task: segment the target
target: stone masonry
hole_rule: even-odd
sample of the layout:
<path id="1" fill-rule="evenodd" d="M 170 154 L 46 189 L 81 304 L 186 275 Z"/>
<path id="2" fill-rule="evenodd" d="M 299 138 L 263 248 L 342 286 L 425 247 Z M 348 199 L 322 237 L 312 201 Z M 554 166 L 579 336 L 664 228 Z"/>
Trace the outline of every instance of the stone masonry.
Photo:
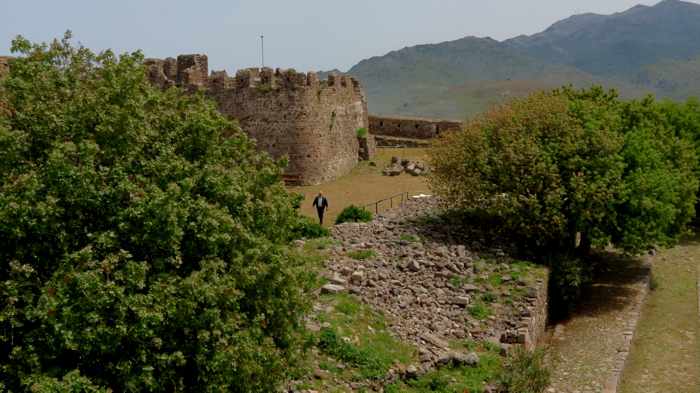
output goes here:
<path id="1" fill-rule="evenodd" d="M 258 147 L 276 158 L 287 156 L 290 161 L 285 177 L 289 183 L 302 185 L 317 184 L 332 180 L 347 173 L 356 166 L 360 158 L 369 159 L 368 153 L 375 149 L 361 149 L 357 134 L 359 128 L 368 128 L 367 102 L 359 82 L 350 77 L 330 75 L 326 81 L 319 80 L 316 73 L 298 73 L 292 70 L 250 68 L 238 71 L 235 77 L 229 77 L 224 70 L 208 74 L 208 60 L 206 55 L 182 55 L 176 58 L 146 60 L 148 76 L 153 83 L 164 88 L 178 86 L 190 91 L 202 91 L 216 101 L 221 112 L 231 119 L 236 119 L 244 131 L 257 141 Z"/>
<path id="2" fill-rule="evenodd" d="M 441 120 L 421 118 L 369 116 L 370 133 L 374 135 L 379 135 L 392 137 L 422 139 L 432 139 L 447 131 L 458 130 L 462 128 L 462 123 L 448 120 Z"/>
<path id="3" fill-rule="evenodd" d="M 12 59 L 9 57 L 0 56 L 0 77 L 4 76 L 9 70 L 9 61 Z"/>

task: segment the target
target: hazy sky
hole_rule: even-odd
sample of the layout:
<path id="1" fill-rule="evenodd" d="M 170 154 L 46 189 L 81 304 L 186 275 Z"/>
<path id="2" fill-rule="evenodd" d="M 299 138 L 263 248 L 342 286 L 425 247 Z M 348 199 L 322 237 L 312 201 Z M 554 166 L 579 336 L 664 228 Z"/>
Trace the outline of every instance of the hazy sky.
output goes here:
<path id="1" fill-rule="evenodd" d="M 0 54 L 9 54 L 9 42 L 19 33 L 34 41 L 45 41 L 62 35 L 65 30 L 72 29 L 76 41 L 96 50 L 111 48 L 119 52 L 142 49 L 148 57 L 164 57 L 187 53 L 204 53 L 209 55 L 210 68 L 233 70 L 260 64 L 260 33 L 265 35 L 266 64 L 275 67 L 293 67 L 301 71 L 338 68 L 345 70 L 364 58 L 379 55 L 407 46 L 457 39 L 468 35 L 489 36 L 500 40 L 522 34 L 530 34 L 541 31 L 556 21 L 576 13 L 593 12 L 606 14 L 622 11 L 636 4 L 654 4 L 659 0 L 481 0 L 297 0 L 111 0 L 0 0 Z"/>

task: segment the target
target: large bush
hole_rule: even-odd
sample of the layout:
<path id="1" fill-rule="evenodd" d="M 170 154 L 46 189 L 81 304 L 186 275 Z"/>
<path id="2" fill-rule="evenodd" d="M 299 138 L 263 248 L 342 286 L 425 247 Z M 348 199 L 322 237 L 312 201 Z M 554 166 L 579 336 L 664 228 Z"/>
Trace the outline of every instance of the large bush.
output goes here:
<path id="1" fill-rule="evenodd" d="M 184 94 L 176 89 L 162 92 L 147 84 L 140 53 L 117 57 L 108 51 L 96 56 L 87 49 L 72 47 L 67 39 L 47 45 L 33 45 L 20 37 L 13 42 L 13 51 L 20 52 L 0 93 L 8 112 L 0 117 L 0 381 L 11 391 L 75 392 L 79 391 L 156 392 L 189 391 L 274 392 L 294 364 L 301 315 L 308 307 L 304 294 L 310 281 L 299 262 L 284 251 L 298 219 L 291 198 L 280 183 L 282 165 L 257 152 L 253 143 L 201 96 Z"/>
<path id="2" fill-rule="evenodd" d="M 539 93 L 497 108 L 467 124 L 463 131 L 447 134 L 437 143 L 431 154 L 434 172 L 430 179 L 432 186 L 454 210 L 491 222 L 501 229 L 504 235 L 515 237 L 526 252 L 541 254 L 569 254 L 577 250 L 585 253 L 592 247 L 603 247 L 611 243 L 631 252 L 640 252 L 656 245 L 671 243 L 684 233 L 685 226 L 694 215 L 694 203 L 698 182 L 693 173 L 697 164 L 691 142 L 679 137 L 672 126 L 658 116 L 658 105 L 651 100 L 629 103 L 621 102 L 615 93 L 596 88 L 586 91 L 561 90 L 550 93 Z"/>

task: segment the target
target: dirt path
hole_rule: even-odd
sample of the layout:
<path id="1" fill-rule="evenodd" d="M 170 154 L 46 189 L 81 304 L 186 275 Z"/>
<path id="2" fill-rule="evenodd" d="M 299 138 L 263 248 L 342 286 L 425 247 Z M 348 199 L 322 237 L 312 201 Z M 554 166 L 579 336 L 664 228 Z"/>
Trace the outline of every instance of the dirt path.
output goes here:
<path id="1" fill-rule="evenodd" d="M 608 392 L 617 370 L 621 369 L 621 357 L 629 343 L 631 326 L 638 317 L 648 280 L 648 270 L 640 260 L 632 261 L 628 260 L 612 263 L 608 272 L 597 278 L 591 294 L 580 306 L 571 319 L 557 326 L 549 348 L 549 358 L 552 369 L 552 385 L 548 392 L 567 393 L 599 393 Z"/>
<path id="2" fill-rule="evenodd" d="M 698 267 L 700 263 L 700 236 L 676 248 L 662 252 L 655 258 L 653 267 L 654 279 L 657 288 L 651 293 L 643 311 L 642 318 L 639 324 L 628 363 L 623 376 L 623 382 L 619 391 L 623 393 L 659 393 L 663 392 L 686 393 L 700 393 L 700 352 L 698 302 Z"/>

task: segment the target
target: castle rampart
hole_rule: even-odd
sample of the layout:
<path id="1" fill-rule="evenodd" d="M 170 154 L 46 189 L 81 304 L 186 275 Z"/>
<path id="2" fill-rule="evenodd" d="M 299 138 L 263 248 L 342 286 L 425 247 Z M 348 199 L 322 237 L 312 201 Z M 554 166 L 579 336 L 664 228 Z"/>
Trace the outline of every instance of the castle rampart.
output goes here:
<path id="1" fill-rule="evenodd" d="M 440 133 L 448 131 L 458 130 L 462 128 L 462 123 L 457 121 L 441 120 L 422 118 L 398 117 L 369 116 L 369 130 L 371 134 L 403 138 L 426 139 L 431 139 L 437 137 Z"/>
<path id="2" fill-rule="evenodd" d="M 12 58 L 10 57 L 0 56 L 0 78 L 9 72 L 9 63 Z"/>
<path id="3" fill-rule="evenodd" d="M 238 71 L 234 77 L 229 77 L 224 70 L 207 74 L 208 60 L 205 55 L 184 55 L 174 59 L 150 59 L 146 61 L 148 76 L 153 83 L 164 88 L 179 86 L 189 91 L 200 90 L 215 100 L 223 114 L 238 121 L 242 129 L 257 141 L 258 147 L 276 157 L 289 156 L 289 164 L 286 174 L 287 180 L 299 184 L 316 184 L 334 179 L 347 173 L 358 163 L 360 148 L 356 131 L 361 128 L 368 128 L 367 103 L 359 83 L 351 77 L 330 75 L 327 81 L 320 81 L 316 73 L 299 73 L 294 70 L 255 68 Z"/>

